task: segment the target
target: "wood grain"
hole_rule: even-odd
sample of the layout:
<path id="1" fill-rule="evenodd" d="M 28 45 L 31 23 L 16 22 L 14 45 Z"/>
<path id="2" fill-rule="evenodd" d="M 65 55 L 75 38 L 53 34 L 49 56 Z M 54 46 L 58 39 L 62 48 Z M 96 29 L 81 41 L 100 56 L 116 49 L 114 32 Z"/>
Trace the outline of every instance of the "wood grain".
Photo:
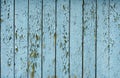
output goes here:
<path id="1" fill-rule="evenodd" d="M 87 1 L 89 0 L 84 0 L 84 34 L 83 32 L 84 36 L 83 47 L 84 48 L 83 53 L 83 74 L 84 72 L 83 77 L 86 78 L 95 78 L 95 47 L 96 33 L 96 2 L 95 0 L 91 0 Z"/>
<path id="2" fill-rule="evenodd" d="M 55 0 L 44 0 L 43 3 L 43 78 L 54 78 L 55 74 L 55 41 L 56 37 L 55 28 Z"/>
<path id="3" fill-rule="evenodd" d="M 110 66 L 109 71 L 110 69 L 110 78 L 116 78 L 120 77 L 120 65 L 119 67 L 120 63 L 120 47 L 119 49 L 120 43 L 120 21 L 119 23 L 120 19 L 120 7 L 119 9 L 120 5 L 120 1 L 116 0 L 112 1 L 114 0 L 110 0 L 110 41 L 109 39 L 110 45 L 110 49 L 109 56 L 110 54 L 109 58 L 110 62 L 109 61 Z"/>
<path id="4" fill-rule="evenodd" d="M 56 75 L 60 78 L 68 78 L 69 76 L 69 63 L 70 65 L 69 60 L 69 53 L 70 55 L 69 48 L 69 20 L 70 22 L 69 17 L 69 0 L 63 0 L 65 1 L 59 0 L 57 2 L 57 35 L 56 33 L 57 37 L 56 47 L 57 45 L 56 49 L 57 47 L 56 59 L 57 57 L 56 62 Z"/>
<path id="5" fill-rule="evenodd" d="M 0 78 L 120 78 L 120 34 L 120 1 L 118 0 L 0 0 L 1 5 L 0 14 L 1 14 L 0 19 L 0 62 L 1 60 L 0 69 Z"/>
<path id="6" fill-rule="evenodd" d="M 70 72 L 71 78 L 81 78 L 82 76 L 82 15 L 81 17 L 82 13 L 82 0 L 74 0 L 76 1 L 72 0 L 71 1 L 71 5 L 70 9 L 71 7 L 70 11 L 71 9 L 70 13 L 71 12 L 70 16 L 71 14 L 70 19 L 71 17 L 70 24 L 70 32 L 69 30 L 70 34 Z"/>
<path id="7" fill-rule="evenodd" d="M 97 55 L 98 53 L 97 58 L 97 68 L 98 66 L 97 71 L 97 77 L 100 78 L 110 78 L 109 69 L 110 66 L 109 61 L 110 63 L 109 56 L 109 48 L 110 50 L 109 45 L 109 33 L 110 35 L 109 30 L 109 0 L 106 0 L 102 1 L 98 1 L 97 4 L 98 4 L 97 9 L 97 15 L 98 19 L 97 17 L 98 24 L 97 22 L 98 28 L 97 35 L 98 33 L 97 40 Z"/>
<path id="8" fill-rule="evenodd" d="M 13 45 L 14 40 L 13 29 L 14 25 L 13 27 L 13 9 L 14 5 L 13 4 L 13 0 L 1 0 L 1 16 L 0 20 L 1 24 L 1 47 L 0 45 L 1 49 L 1 78 L 9 78 L 9 77 L 13 78 L 14 76 L 14 49 L 13 47 L 14 43 Z"/>
<path id="9" fill-rule="evenodd" d="M 42 3 L 41 1 L 43 0 L 29 0 L 29 19 L 28 24 L 29 22 L 28 26 L 29 24 L 28 30 L 29 48 L 28 62 L 28 66 L 29 78 L 41 78 L 41 9 Z"/>
<path id="10" fill-rule="evenodd" d="M 16 0 L 15 3 L 15 36 L 14 34 L 15 38 L 15 78 L 26 78 L 27 76 L 27 59 L 28 55 L 26 54 L 28 54 L 27 47 L 28 46 L 27 43 L 27 34 L 28 26 L 27 28 L 28 24 L 27 26 L 28 20 L 28 0 Z"/>

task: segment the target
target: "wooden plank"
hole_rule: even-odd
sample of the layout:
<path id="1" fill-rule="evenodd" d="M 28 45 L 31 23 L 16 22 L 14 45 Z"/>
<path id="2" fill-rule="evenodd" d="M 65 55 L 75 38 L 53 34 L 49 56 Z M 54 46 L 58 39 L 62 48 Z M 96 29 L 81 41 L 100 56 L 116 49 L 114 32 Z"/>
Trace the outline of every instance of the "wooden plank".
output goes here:
<path id="1" fill-rule="evenodd" d="M 97 23 L 98 26 L 97 35 L 98 33 L 97 38 L 97 68 L 98 66 L 97 71 L 97 78 L 110 78 L 109 73 L 109 66 L 110 68 L 109 61 L 109 33 L 110 35 L 109 30 L 109 0 L 103 0 L 105 1 L 101 0 L 103 1 L 98 1 L 97 4 L 97 17 L 98 17 L 97 19 L 98 23 L 97 21 L 98 25 Z"/>
<path id="2" fill-rule="evenodd" d="M 29 53 L 28 58 L 29 56 L 28 66 L 29 78 L 41 78 L 41 0 L 29 0 Z"/>
<path id="3" fill-rule="evenodd" d="M 57 50 L 56 57 L 56 69 L 57 67 L 56 72 L 57 77 L 62 78 L 68 78 L 69 76 L 69 64 L 70 66 L 69 59 L 69 53 L 70 55 L 69 48 L 69 0 L 58 0 L 57 3 L 57 31 L 56 36 L 57 34 L 57 39 L 56 46 L 57 44 L 56 49 Z"/>
<path id="4" fill-rule="evenodd" d="M 83 77 L 86 78 L 95 78 L 95 43 L 96 37 L 95 33 L 96 29 L 96 2 L 95 0 L 91 0 L 87 1 L 89 0 L 84 0 L 84 8 L 83 6 L 84 10 L 84 25 L 83 23 L 84 29 L 84 34 L 83 49 L 84 47 L 83 52 L 84 50 L 83 55 L 83 66 L 84 64 L 83 69 Z"/>
<path id="5" fill-rule="evenodd" d="M 28 12 L 28 0 L 16 0 L 15 3 L 15 78 L 27 78 L 27 58 L 28 60 L 27 56 L 28 52 L 27 51 L 27 45 L 28 47 L 27 42 L 27 32 L 28 28 L 27 30 L 28 26 L 27 28 L 28 20 L 28 16 L 27 18 L 28 14 L 27 16 Z"/>
<path id="6" fill-rule="evenodd" d="M 43 60 L 42 58 L 43 62 L 43 78 L 54 78 L 55 74 L 55 0 L 44 0 L 43 3 Z"/>
<path id="7" fill-rule="evenodd" d="M 110 78 L 120 78 L 120 46 L 119 48 L 120 44 L 120 1 L 118 0 L 110 0 L 110 41 L 109 39 L 110 45 L 110 53 L 108 54 L 110 54 L 109 58 L 110 62 Z"/>
<path id="8" fill-rule="evenodd" d="M 14 66 L 13 68 L 14 64 L 13 66 L 14 62 L 14 59 L 13 54 L 14 56 L 13 48 L 14 50 L 13 45 L 13 0 L 1 0 L 1 16 L 0 20 L 1 24 L 1 78 L 13 78 L 14 76 Z"/>
<path id="9" fill-rule="evenodd" d="M 70 28 L 70 72 L 71 78 L 82 78 L 82 0 L 74 0 L 76 1 L 72 0 L 71 1 L 71 14 L 70 19 L 71 17 Z"/>

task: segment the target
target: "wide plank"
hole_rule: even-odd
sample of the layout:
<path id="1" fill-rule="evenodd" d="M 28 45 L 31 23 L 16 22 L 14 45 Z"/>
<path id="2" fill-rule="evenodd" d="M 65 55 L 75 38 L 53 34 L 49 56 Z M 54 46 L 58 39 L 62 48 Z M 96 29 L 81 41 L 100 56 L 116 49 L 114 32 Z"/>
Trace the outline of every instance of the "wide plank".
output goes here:
<path id="1" fill-rule="evenodd" d="M 15 34 L 14 32 L 15 36 L 14 34 L 15 38 L 15 78 L 27 78 L 27 73 L 28 75 L 27 70 L 27 64 L 28 54 L 27 56 L 28 52 L 28 48 L 27 50 L 28 42 L 27 38 L 28 28 L 28 0 L 15 0 Z"/>
<path id="2" fill-rule="evenodd" d="M 86 78 L 95 78 L 96 73 L 95 75 L 96 69 L 95 71 L 96 64 L 95 66 L 96 60 L 95 61 L 96 55 L 96 0 L 84 0 L 83 9 L 84 12 L 83 19 L 84 20 L 83 25 L 84 26 L 83 29 L 84 30 L 83 35 L 84 39 L 83 37 L 83 77 Z"/>
<path id="3" fill-rule="evenodd" d="M 69 38 L 69 20 L 70 22 L 69 17 L 69 0 L 58 0 L 57 3 L 57 27 L 56 31 L 57 29 L 56 37 L 57 35 L 56 50 L 56 73 L 57 77 L 62 78 L 68 78 L 70 74 L 69 70 L 70 72 L 69 66 L 70 68 L 69 55 L 70 57 L 69 46 L 69 41 L 70 43 Z"/>
<path id="4" fill-rule="evenodd" d="M 56 36 L 55 29 L 55 0 L 43 0 L 43 41 L 42 39 L 43 43 L 42 47 L 43 49 L 43 54 L 42 52 L 43 56 L 42 54 L 43 65 L 42 63 L 43 67 L 43 71 L 42 69 L 43 74 L 43 78 L 54 78 L 55 76 L 55 34 Z"/>
<path id="5" fill-rule="evenodd" d="M 97 34 L 97 78 L 110 78 L 109 73 L 109 66 L 110 68 L 109 61 L 110 63 L 109 58 L 109 48 L 110 50 L 109 45 L 109 33 L 110 35 L 109 30 L 109 0 L 101 0 L 103 1 L 98 1 L 97 4 L 97 22 L 98 20 L 97 25 L 98 27 L 97 32 L 98 36 Z"/>
<path id="6" fill-rule="evenodd" d="M 82 0 L 74 0 L 76 1 L 72 0 L 71 0 L 71 4 L 70 9 L 71 7 L 70 12 L 70 32 L 69 30 L 70 34 L 70 74 L 71 76 L 69 77 L 74 78 L 82 78 Z"/>
<path id="7" fill-rule="evenodd" d="M 14 42 L 13 44 L 14 40 L 14 34 L 13 30 L 14 32 L 13 19 L 13 6 L 14 8 L 13 2 L 14 4 L 13 0 L 1 0 L 1 16 L 0 20 L 1 26 L 1 40 L 0 38 L 1 42 L 1 47 L 0 45 L 1 49 L 1 70 L 0 68 L 1 72 L 1 78 L 14 78 Z"/>
<path id="8" fill-rule="evenodd" d="M 110 25 L 110 30 L 109 28 L 110 32 L 110 37 L 109 42 L 110 46 L 109 59 L 110 63 L 109 61 L 110 69 L 109 67 L 110 73 L 110 78 L 120 78 L 120 1 L 118 0 L 110 0 L 110 16 L 109 14 L 110 18 L 110 23 L 109 21 Z"/>
<path id="9" fill-rule="evenodd" d="M 28 46 L 29 48 L 28 59 L 27 63 L 28 61 L 28 66 L 29 78 L 41 78 L 41 16 L 42 12 L 41 11 L 42 7 L 41 9 L 42 4 L 42 0 L 29 0 L 29 6 L 27 7 L 29 7 L 28 11 L 29 9 L 28 21 L 29 19 L 28 24 L 29 22 L 28 27 L 29 25 L 28 30 L 28 35 L 29 33 L 28 38 L 27 42 L 28 40 L 29 42 L 29 46 Z"/>

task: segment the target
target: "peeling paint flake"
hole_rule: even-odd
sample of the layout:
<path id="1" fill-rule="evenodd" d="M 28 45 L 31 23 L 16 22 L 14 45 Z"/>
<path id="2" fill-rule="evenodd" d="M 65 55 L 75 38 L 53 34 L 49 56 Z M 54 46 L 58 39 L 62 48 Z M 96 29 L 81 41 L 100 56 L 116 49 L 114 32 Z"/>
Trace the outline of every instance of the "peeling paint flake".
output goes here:
<path id="1" fill-rule="evenodd" d="M 35 67 L 33 62 L 31 74 L 31 78 L 34 78 L 35 72 Z"/>
<path id="2" fill-rule="evenodd" d="M 0 18 L 0 22 L 3 22 L 3 19 Z"/>
<path id="3" fill-rule="evenodd" d="M 32 51 L 30 55 L 30 57 L 37 58 L 39 54 L 35 51 Z"/>
<path id="4" fill-rule="evenodd" d="M 36 40 L 39 40 L 41 38 L 36 34 L 35 38 L 36 36 Z"/>

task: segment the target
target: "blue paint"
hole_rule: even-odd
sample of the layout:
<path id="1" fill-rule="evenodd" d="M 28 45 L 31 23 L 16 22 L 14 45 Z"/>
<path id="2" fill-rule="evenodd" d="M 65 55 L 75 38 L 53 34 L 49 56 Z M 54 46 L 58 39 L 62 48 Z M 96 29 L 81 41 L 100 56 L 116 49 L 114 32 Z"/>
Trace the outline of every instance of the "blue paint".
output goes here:
<path id="1" fill-rule="evenodd" d="M 120 78 L 120 47 L 119 49 L 120 43 L 120 22 L 119 24 L 120 18 L 120 2 L 117 0 L 73 0 L 24 0 L 15 0 L 15 2 L 12 0 L 1 0 L 1 16 L 0 20 L 1 24 L 1 78 L 58 78 L 97 78 Z"/>

